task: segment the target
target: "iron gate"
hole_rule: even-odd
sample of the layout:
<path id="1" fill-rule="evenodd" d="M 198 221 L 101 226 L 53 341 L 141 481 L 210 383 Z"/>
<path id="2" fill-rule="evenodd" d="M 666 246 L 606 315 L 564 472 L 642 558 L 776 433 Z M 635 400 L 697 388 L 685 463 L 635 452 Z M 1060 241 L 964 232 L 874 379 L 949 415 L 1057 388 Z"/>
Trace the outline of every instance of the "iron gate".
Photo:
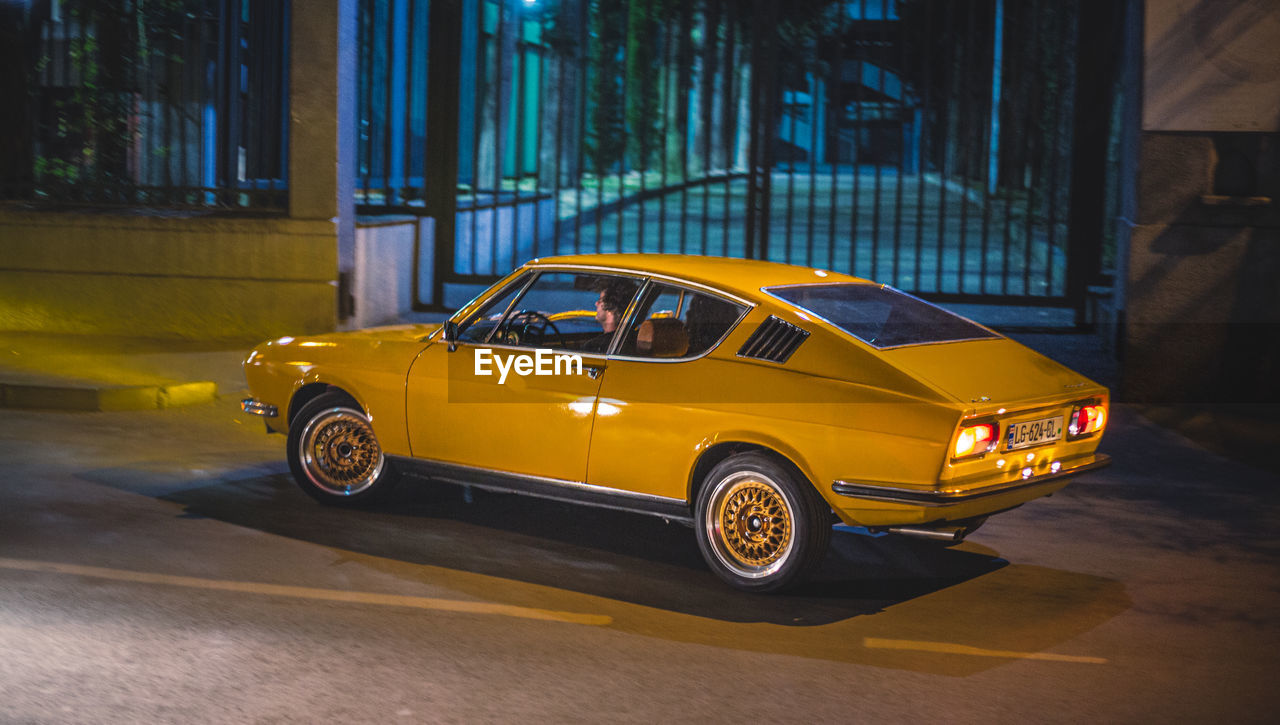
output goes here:
<path id="1" fill-rule="evenodd" d="M 533 256 L 586 252 L 651 252 L 708 254 L 767 259 L 849 272 L 931 298 L 1082 307 L 1083 284 L 1100 273 L 1101 248 L 1067 254 L 1073 201 L 1072 170 L 1079 164 L 1080 84 L 1107 85 L 1109 79 L 1081 75 L 1080 39 L 1091 0 L 794 0 L 783 7 L 766 0 L 363 0 L 360 88 L 361 129 L 358 201 L 363 212 L 431 215 L 437 224 L 432 278 L 418 285 L 417 302 L 424 308 L 448 307 L 448 286 L 487 283 Z M 1090 147 L 1107 147 L 1106 125 Z"/>

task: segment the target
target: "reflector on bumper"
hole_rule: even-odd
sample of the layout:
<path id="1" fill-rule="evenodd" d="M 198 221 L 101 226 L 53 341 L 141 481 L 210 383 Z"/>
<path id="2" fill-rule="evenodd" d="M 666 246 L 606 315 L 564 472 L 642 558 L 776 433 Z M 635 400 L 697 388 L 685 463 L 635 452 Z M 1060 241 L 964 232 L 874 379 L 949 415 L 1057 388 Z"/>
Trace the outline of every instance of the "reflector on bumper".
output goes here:
<path id="1" fill-rule="evenodd" d="M 278 410 L 276 406 L 260 402 L 252 398 L 247 398 L 241 400 L 241 406 L 243 411 L 250 414 L 270 418 L 278 417 Z"/>

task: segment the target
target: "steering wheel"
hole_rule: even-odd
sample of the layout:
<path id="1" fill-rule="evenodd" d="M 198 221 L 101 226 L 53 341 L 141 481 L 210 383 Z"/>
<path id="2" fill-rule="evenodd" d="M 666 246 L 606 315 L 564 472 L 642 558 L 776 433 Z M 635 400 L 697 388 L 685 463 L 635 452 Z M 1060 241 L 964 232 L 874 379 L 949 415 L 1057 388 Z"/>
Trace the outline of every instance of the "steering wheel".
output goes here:
<path id="1" fill-rule="evenodd" d="M 567 343 L 562 333 L 548 316 L 536 310 L 521 310 L 514 313 L 508 321 L 503 332 L 503 338 L 508 344 L 517 345 L 531 345 L 536 346 L 546 343 L 548 336 L 548 329 L 553 333 L 559 348 L 568 348 Z"/>

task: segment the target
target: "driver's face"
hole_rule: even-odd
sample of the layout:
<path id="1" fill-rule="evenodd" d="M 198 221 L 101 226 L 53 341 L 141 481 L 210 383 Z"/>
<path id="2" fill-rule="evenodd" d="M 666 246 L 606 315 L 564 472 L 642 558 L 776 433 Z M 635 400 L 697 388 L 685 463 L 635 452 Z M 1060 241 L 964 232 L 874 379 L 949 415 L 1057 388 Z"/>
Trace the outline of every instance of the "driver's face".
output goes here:
<path id="1" fill-rule="evenodd" d="M 616 313 L 607 307 L 604 300 L 605 293 L 601 292 L 599 297 L 595 303 L 596 311 L 595 318 L 601 325 L 605 332 L 612 332 L 616 324 Z"/>

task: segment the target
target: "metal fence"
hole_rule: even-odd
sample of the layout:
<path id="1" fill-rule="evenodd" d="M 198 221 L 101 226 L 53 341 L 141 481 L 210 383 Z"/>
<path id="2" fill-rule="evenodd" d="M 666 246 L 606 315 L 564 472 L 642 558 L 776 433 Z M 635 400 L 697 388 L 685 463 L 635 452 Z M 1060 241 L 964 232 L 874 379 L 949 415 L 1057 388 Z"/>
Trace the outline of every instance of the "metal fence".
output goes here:
<path id="1" fill-rule="evenodd" d="M 937 298 L 1077 305 L 1068 277 L 1098 274 L 1099 257 L 1069 254 L 1081 0 L 799 0 L 782 5 L 771 0 L 464 0 L 450 4 L 420 0 L 362 0 L 360 203 L 364 212 L 410 212 L 436 218 L 436 289 L 420 291 L 420 300 L 439 304 L 441 284 L 488 281 L 530 257 L 573 252 L 677 252 L 771 259 L 850 272 Z"/>
<path id="2" fill-rule="evenodd" d="M 418 303 L 440 306 L 444 284 L 489 281 L 528 258 L 555 253 L 632 251 L 707 254 L 769 259 L 846 271 L 933 297 L 1079 305 L 1083 280 L 1098 277 L 1103 252 L 1078 241 L 1080 185 L 1105 181 L 1072 178 L 1081 161 L 1079 84 L 1100 83 L 1077 69 L 1107 70 L 1078 47 L 1106 3 L 1062 0 L 686 0 L 359 0 L 358 150 L 357 200 L 363 213 L 410 213 L 435 219 L 436 243 L 430 287 L 418 289 Z M 0 5 L 4 96 L 16 100 L 0 118 L 0 199 L 168 207 L 283 208 L 287 201 L 287 63 L 289 4 L 286 0 L 53 0 Z M 1105 155 L 1115 150 L 1105 135 L 1086 140 Z"/>
<path id="3" fill-rule="evenodd" d="M 21 143 L 0 172 L 0 198 L 41 202 L 167 207 L 283 208 L 287 202 L 287 73 L 289 6 L 287 0 L 54 0 L 38 3 L 5 4 L 6 26 L 17 44 L 6 50 L 5 97 L 25 111 L 6 115 L 0 133 Z"/>

